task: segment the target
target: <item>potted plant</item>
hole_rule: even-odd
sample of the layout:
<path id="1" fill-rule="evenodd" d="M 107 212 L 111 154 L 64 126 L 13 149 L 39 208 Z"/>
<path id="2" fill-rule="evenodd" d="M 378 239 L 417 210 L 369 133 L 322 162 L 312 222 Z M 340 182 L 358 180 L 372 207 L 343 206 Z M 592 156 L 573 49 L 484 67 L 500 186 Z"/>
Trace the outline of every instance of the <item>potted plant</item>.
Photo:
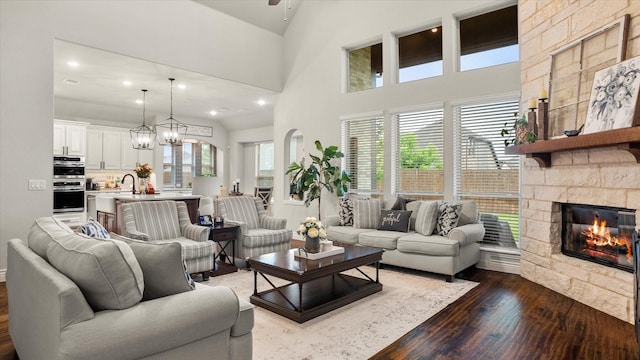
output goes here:
<path id="1" fill-rule="evenodd" d="M 347 185 L 351 180 L 347 172 L 332 163 L 335 159 L 343 158 L 344 154 L 338 150 L 338 146 L 329 146 L 324 149 L 319 140 L 315 141 L 316 149 L 320 152 L 320 156 L 308 154 L 312 161 L 310 165 L 306 168 L 304 157 L 299 163 L 295 162 L 291 163 L 286 173 L 292 175 L 290 186 L 290 194 L 297 196 L 303 201 L 307 207 L 315 200 L 318 199 L 318 219 L 321 219 L 320 214 L 321 196 L 323 188 L 332 193 L 336 192 L 337 196 L 342 196 L 347 190 Z"/>

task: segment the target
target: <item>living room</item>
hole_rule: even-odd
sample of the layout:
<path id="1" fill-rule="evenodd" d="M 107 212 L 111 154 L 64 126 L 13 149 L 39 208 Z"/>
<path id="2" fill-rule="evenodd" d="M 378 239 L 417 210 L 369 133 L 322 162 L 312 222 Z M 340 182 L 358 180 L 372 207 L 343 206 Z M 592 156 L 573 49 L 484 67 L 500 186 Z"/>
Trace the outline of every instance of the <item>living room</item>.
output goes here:
<path id="1" fill-rule="evenodd" d="M 289 199 L 287 139 L 295 129 L 304 135 L 305 152 L 311 152 L 313 141 L 342 146 L 342 124 L 355 120 L 380 118 L 390 139 L 392 118 L 396 113 L 442 108 L 444 113 L 444 163 L 454 163 L 454 115 L 456 106 L 516 98 L 523 110 L 528 101 L 549 85 L 550 52 L 629 13 L 632 26 L 640 12 L 639 4 L 624 1 L 575 3 L 551 2 L 546 6 L 527 0 L 518 2 L 520 61 L 466 72 L 457 71 L 455 42 L 457 19 L 513 5 L 515 1 L 330 1 L 303 1 L 282 37 L 191 1 L 152 2 L 26 2 L 2 1 L 0 14 L 2 27 L 0 113 L 0 157 L 3 165 L 0 176 L 0 272 L 7 268 L 7 241 L 12 238 L 25 238 L 35 218 L 51 215 L 51 191 L 35 192 L 26 190 L 28 179 L 44 179 L 51 183 L 51 139 L 54 102 L 52 65 L 55 38 L 278 92 L 273 108 L 273 127 L 229 133 L 223 180 L 230 185 L 233 179 L 249 176 L 240 166 L 245 158 L 237 157 L 244 143 L 267 140 L 274 143 L 274 200 L 271 212 L 287 219 L 292 230 L 305 216 L 316 216 L 318 210 Z M 554 220 L 558 211 L 553 202 L 577 186 L 563 181 L 573 171 L 568 165 L 598 169 L 593 177 L 600 178 L 603 168 L 625 178 L 624 191 L 618 190 L 619 180 L 582 184 L 583 192 L 573 192 L 567 202 L 603 188 L 597 199 L 609 206 L 636 208 L 638 190 L 633 180 L 638 178 L 631 156 L 613 149 L 554 154 L 551 169 L 541 169 L 532 159 L 523 160 L 521 173 L 520 244 L 523 260 L 518 270 L 524 277 L 580 301 L 602 303 L 602 298 L 584 298 L 606 290 L 614 301 L 595 307 L 626 322 L 633 322 L 633 274 L 606 270 L 610 279 L 599 278 L 587 287 L 571 287 L 586 276 L 580 266 L 559 258 L 558 244 L 549 239 L 559 229 Z M 443 75 L 423 80 L 399 83 L 396 78 L 395 43 L 397 36 L 433 26 L 443 26 Z M 365 91 L 347 92 L 345 71 L 346 51 L 381 42 L 383 54 L 383 86 Z M 384 173 L 379 197 L 394 198 L 396 194 L 392 170 L 393 142 L 385 140 L 382 154 Z M 445 166 L 442 199 L 453 200 L 459 195 L 454 185 L 454 169 Z M 637 55 L 637 30 L 630 26 L 627 59 Z M 337 198 L 328 196 L 321 209 L 323 216 L 337 212 Z M 557 274 L 552 269 L 560 268 L 576 275 Z M 24 150 L 24 138 L 36 139 Z M 545 183 L 545 179 L 556 179 L 556 183 Z"/>

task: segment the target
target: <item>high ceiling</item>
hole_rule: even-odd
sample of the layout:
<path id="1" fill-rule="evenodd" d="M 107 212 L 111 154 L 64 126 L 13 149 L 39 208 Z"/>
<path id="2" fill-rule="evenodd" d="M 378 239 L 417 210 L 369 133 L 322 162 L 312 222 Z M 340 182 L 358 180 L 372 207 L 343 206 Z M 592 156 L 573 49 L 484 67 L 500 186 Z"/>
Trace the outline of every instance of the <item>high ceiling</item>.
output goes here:
<path id="1" fill-rule="evenodd" d="M 142 105 L 135 102 L 142 99 L 142 88 L 147 89 L 146 102 L 146 113 L 148 122 L 157 114 L 161 119 L 168 116 L 170 109 L 170 77 L 175 78 L 173 90 L 173 114 L 178 121 L 183 117 L 206 119 L 218 122 L 230 131 L 273 125 L 273 100 L 276 92 L 167 66 L 102 50 L 63 41 L 56 40 L 54 47 L 54 74 L 55 116 L 60 119 L 113 121 L 135 124 L 142 122 Z M 240 19 L 277 34 L 283 34 L 300 0 L 282 0 L 277 6 L 268 6 L 268 0 L 193 0 L 204 5 Z M 68 61 L 78 61 L 78 67 L 69 67 Z M 129 86 L 122 84 L 125 80 L 131 82 Z M 259 105 L 259 100 L 264 100 L 267 104 Z M 287 7 L 287 21 L 283 20 Z M 217 115 L 211 115 L 210 111 L 216 111 Z M 185 85 L 184 90 L 178 85 Z"/>

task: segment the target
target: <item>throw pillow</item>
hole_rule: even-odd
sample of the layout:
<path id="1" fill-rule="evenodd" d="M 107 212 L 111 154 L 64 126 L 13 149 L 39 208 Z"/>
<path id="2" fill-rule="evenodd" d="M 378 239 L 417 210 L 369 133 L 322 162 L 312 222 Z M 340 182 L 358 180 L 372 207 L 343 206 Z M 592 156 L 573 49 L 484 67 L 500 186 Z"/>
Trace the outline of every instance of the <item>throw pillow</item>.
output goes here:
<path id="1" fill-rule="evenodd" d="M 461 209 L 460 218 L 457 226 L 460 226 L 468 224 L 473 224 L 478 222 L 479 217 L 477 205 L 476 201 L 470 200 L 461 201 Z"/>
<path id="2" fill-rule="evenodd" d="M 380 200 L 374 199 L 358 199 L 353 202 L 353 212 L 354 228 L 371 229 L 377 228 L 378 220 L 382 205 Z"/>
<path id="3" fill-rule="evenodd" d="M 195 285 L 188 273 L 187 275 L 181 253 L 182 249 L 179 243 L 173 243 L 155 244 L 144 241 L 131 239 L 114 233 L 111 233 L 112 238 L 126 242 L 131 248 L 142 270 L 145 284 L 143 297 L 143 301 L 162 297 L 193 290 Z"/>
<path id="4" fill-rule="evenodd" d="M 377 229 L 382 230 L 404 232 L 409 232 L 409 222 L 412 212 L 413 211 L 391 210 L 381 210 L 379 221 Z"/>
<path id="5" fill-rule="evenodd" d="M 434 232 L 438 218 L 438 201 L 423 201 L 420 205 L 416 218 L 415 223 L 415 228 L 416 232 L 426 236 L 432 235 Z"/>
<path id="6" fill-rule="evenodd" d="M 339 207 L 339 213 L 338 211 L 339 219 L 339 224 L 342 226 L 349 226 L 353 225 L 353 204 L 351 199 L 347 198 L 340 198 L 338 203 Z"/>
<path id="7" fill-rule="evenodd" d="M 109 232 L 97 221 L 90 217 L 87 224 L 82 225 L 80 229 L 82 233 L 94 238 L 107 239 L 109 238 Z"/>
<path id="8" fill-rule="evenodd" d="M 412 199 L 409 199 L 402 196 L 398 196 L 395 203 L 394 204 L 391 208 L 391 210 L 407 210 L 406 208 L 406 204 L 412 202 L 416 200 Z"/>
<path id="9" fill-rule="evenodd" d="M 438 209 L 437 231 L 438 235 L 447 236 L 450 231 L 457 226 L 459 220 L 461 209 L 461 203 L 455 203 L 441 202 Z"/>
<path id="10" fill-rule="evenodd" d="M 47 256 L 52 266 L 72 280 L 79 287 L 88 303 L 94 311 L 126 309 L 138 303 L 142 298 L 144 290 L 144 281 L 142 271 L 131 248 L 124 242 L 111 239 L 96 239 L 77 234 L 69 234 L 69 235 L 53 238 L 47 249 Z"/>

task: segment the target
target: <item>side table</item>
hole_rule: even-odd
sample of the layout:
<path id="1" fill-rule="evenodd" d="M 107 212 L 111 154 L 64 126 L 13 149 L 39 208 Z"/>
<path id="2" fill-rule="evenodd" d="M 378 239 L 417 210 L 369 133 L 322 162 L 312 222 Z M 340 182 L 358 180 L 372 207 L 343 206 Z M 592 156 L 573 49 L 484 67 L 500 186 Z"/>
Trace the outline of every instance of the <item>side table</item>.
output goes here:
<path id="1" fill-rule="evenodd" d="M 210 276 L 217 276 L 235 272 L 239 269 L 235 266 L 235 244 L 239 227 L 238 225 L 225 224 L 225 225 L 217 227 L 211 226 L 210 229 L 209 240 L 213 241 L 216 243 L 219 250 L 214 259 L 216 263 L 215 269 L 210 272 Z M 231 249 L 231 256 L 227 253 Z"/>

